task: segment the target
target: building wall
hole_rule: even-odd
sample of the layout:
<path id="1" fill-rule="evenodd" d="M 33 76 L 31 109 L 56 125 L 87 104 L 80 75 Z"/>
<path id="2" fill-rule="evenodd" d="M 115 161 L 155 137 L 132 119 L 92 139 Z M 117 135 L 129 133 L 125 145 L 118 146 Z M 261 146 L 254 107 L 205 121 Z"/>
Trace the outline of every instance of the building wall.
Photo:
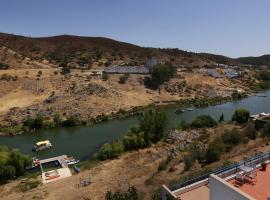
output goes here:
<path id="1" fill-rule="evenodd" d="M 229 183 L 215 175 L 211 175 L 209 179 L 210 195 L 210 200 L 256 200 L 250 196 L 246 194 L 240 190 L 229 184 Z"/>

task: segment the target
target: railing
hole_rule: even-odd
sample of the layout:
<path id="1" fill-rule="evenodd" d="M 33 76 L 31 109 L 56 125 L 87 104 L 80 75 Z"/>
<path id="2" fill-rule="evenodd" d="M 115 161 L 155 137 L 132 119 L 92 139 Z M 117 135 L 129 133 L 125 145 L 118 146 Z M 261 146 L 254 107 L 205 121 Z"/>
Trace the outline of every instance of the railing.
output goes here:
<path id="1" fill-rule="evenodd" d="M 239 167 L 244 166 L 254 166 L 266 161 L 270 160 L 270 152 L 265 152 L 267 153 L 260 153 L 255 156 L 248 158 L 243 161 L 239 163 L 229 165 L 225 167 L 222 167 L 199 176 L 195 178 L 191 179 L 187 181 L 181 182 L 175 185 L 170 186 L 169 189 L 172 191 L 182 188 L 195 183 L 209 178 L 210 174 L 214 174 L 218 176 L 221 176 L 228 173 L 229 172 L 231 172 L 231 174 L 236 173 L 239 169 Z"/>

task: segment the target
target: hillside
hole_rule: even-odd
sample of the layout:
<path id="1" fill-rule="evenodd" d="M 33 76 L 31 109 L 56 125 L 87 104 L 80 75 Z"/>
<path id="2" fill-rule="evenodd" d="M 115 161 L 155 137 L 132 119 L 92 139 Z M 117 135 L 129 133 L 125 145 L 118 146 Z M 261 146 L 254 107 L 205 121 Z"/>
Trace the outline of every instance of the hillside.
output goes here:
<path id="1" fill-rule="evenodd" d="M 79 36 L 63 35 L 50 37 L 34 38 L 8 34 L 0 33 L 0 45 L 8 48 L 22 55 L 38 61 L 47 61 L 53 64 L 58 64 L 62 62 L 66 62 L 81 66 L 85 64 L 96 66 L 107 66 L 111 64 L 119 64 L 142 65 L 148 57 L 157 56 L 165 61 L 169 61 L 174 63 L 177 65 L 184 65 L 188 67 L 197 66 L 201 66 L 212 62 L 209 58 L 190 52 L 183 51 L 178 49 L 168 49 L 146 48 L 101 37 L 83 37 Z"/>
<path id="2" fill-rule="evenodd" d="M 4 33 L 0 33 L 0 46 L 4 46 L 21 55 L 30 59 L 45 63 L 58 64 L 62 62 L 67 62 L 77 67 L 82 66 L 86 64 L 95 68 L 107 66 L 113 64 L 142 65 L 148 57 L 156 56 L 165 61 L 171 62 L 178 66 L 194 67 L 198 67 L 215 63 L 222 63 L 232 65 L 244 64 L 263 65 L 270 65 L 270 56 L 266 55 L 259 57 L 244 57 L 236 59 L 230 58 L 225 56 L 206 53 L 196 53 L 180 50 L 176 48 L 167 49 L 151 48 L 147 48 L 102 37 L 87 37 L 81 36 L 63 35 L 48 37 L 35 38 L 9 34 Z"/>

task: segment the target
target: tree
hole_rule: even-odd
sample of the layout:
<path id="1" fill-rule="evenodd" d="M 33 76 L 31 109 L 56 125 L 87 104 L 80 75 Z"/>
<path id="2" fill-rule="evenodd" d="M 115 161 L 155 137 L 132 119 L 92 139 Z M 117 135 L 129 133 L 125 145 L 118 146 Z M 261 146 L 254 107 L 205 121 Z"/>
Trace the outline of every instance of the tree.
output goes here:
<path id="1" fill-rule="evenodd" d="M 224 114 L 222 113 L 219 119 L 219 123 L 223 122 L 224 120 Z"/>
<path id="2" fill-rule="evenodd" d="M 242 108 L 235 110 L 235 111 L 232 117 L 232 121 L 234 121 L 240 124 L 244 124 L 247 123 L 250 115 L 249 111 L 243 108 Z"/>
<path id="3" fill-rule="evenodd" d="M 167 63 L 163 65 L 161 64 L 159 64 L 153 67 L 152 71 L 150 73 L 150 77 L 146 77 L 144 81 L 145 85 L 150 88 L 152 89 L 156 89 L 162 84 L 165 82 L 170 80 L 176 73 L 176 69 L 172 64 L 168 63 Z"/>
<path id="4" fill-rule="evenodd" d="M 154 143 L 160 140 L 165 137 L 167 125 L 168 125 L 168 119 L 166 113 L 156 109 L 148 109 L 141 114 L 139 118 L 140 126 L 141 131 L 144 132 L 144 140 L 147 145 L 148 145 L 152 142 L 154 142 Z"/>
<path id="5" fill-rule="evenodd" d="M 0 146 L 0 182 L 3 182 L 14 178 L 15 177 L 19 176 L 24 174 L 25 170 L 25 168 L 31 164 L 31 160 L 30 157 L 27 156 L 22 154 L 19 150 L 14 149 L 10 151 L 7 147 Z"/>

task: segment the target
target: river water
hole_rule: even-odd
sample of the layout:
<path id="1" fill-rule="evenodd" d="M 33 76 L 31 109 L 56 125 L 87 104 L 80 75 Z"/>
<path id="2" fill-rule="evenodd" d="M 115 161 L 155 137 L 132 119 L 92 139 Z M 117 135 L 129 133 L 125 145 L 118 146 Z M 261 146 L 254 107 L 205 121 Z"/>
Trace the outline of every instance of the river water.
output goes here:
<path id="1" fill-rule="evenodd" d="M 130 126 L 137 124 L 137 120 L 136 117 L 129 117 L 131 118 L 113 120 L 88 127 L 83 126 L 79 127 L 47 129 L 45 130 L 40 130 L 33 133 L 27 133 L 22 135 L 14 136 L 0 137 L 0 145 L 5 145 L 11 148 L 18 148 L 24 153 L 40 158 L 44 158 L 61 155 L 65 154 L 69 156 L 73 156 L 77 158 L 84 159 L 93 155 L 101 144 L 111 141 L 120 137 L 125 134 Z M 168 108 L 164 109 L 169 118 L 169 127 L 172 128 L 176 127 L 182 120 L 189 122 L 197 116 L 205 114 L 210 115 L 217 120 L 223 112 L 226 121 L 230 120 L 235 109 L 240 108 L 247 108 L 253 115 L 262 112 L 270 112 L 270 90 L 241 100 L 204 108 L 196 109 L 193 111 L 189 111 L 179 114 L 174 114 L 175 108 Z M 41 140 L 50 140 L 53 146 L 53 149 L 35 153 L 31 151 L 34 144 Z M 259 96 L 265 95 L 268 97 L 257 97 Z"/>

